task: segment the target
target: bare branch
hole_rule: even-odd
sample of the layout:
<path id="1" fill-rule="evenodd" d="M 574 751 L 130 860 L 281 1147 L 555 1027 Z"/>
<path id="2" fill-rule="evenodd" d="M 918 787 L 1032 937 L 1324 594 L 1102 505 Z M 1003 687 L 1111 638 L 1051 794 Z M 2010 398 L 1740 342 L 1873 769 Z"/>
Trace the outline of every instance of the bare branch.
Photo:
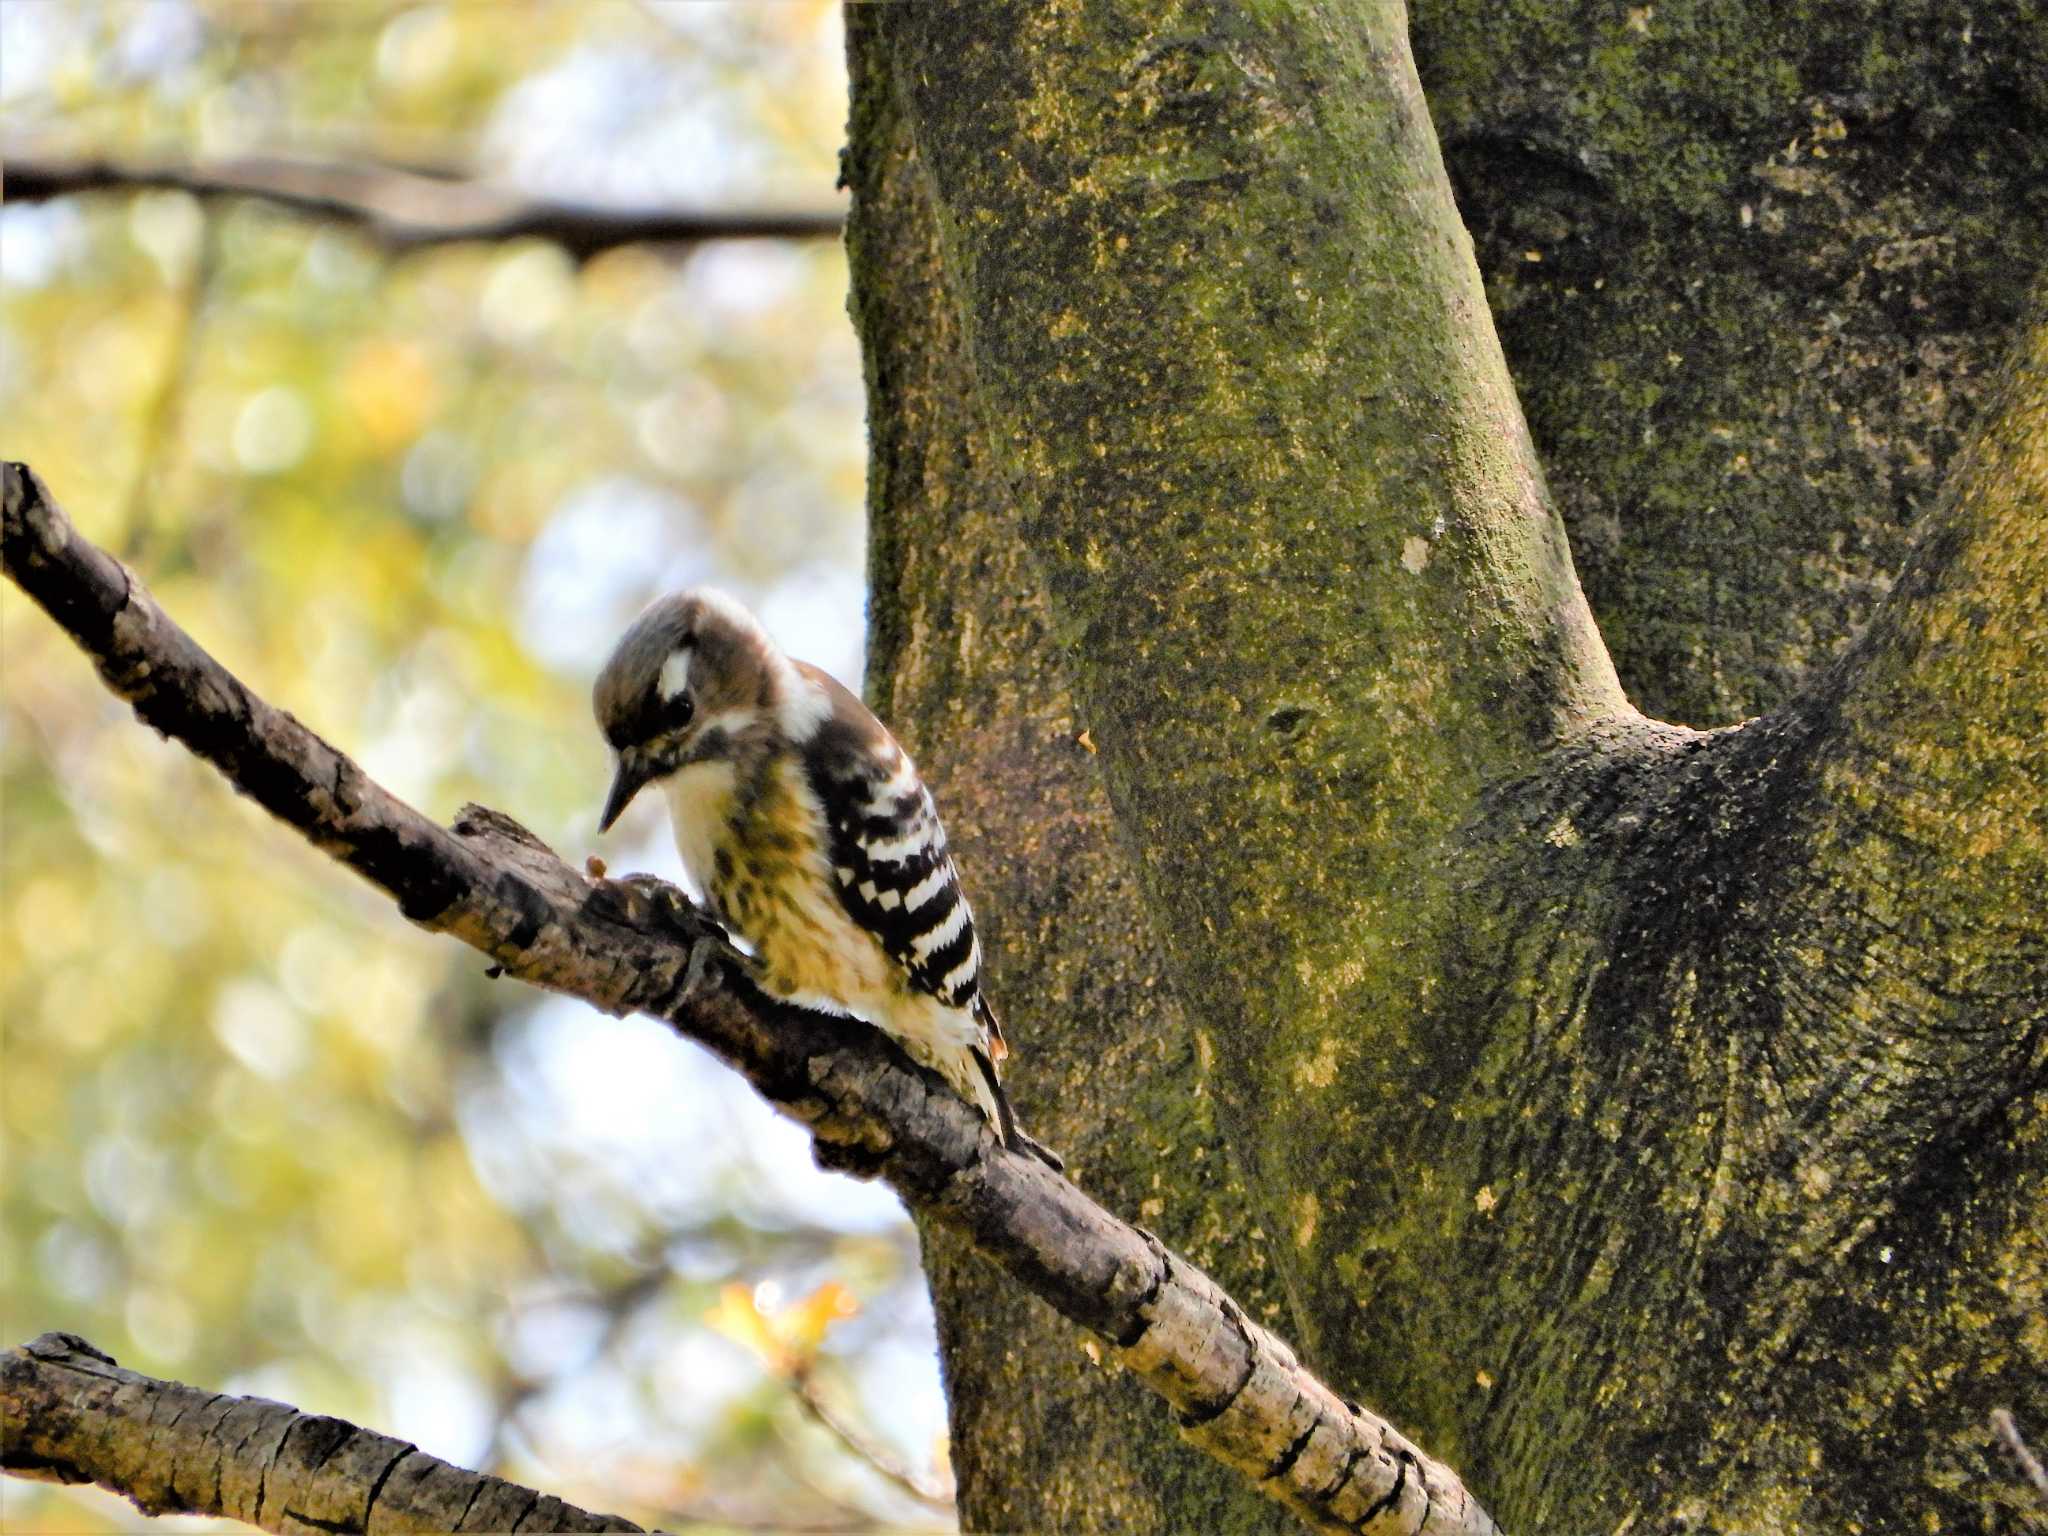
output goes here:
<path id="1" fill-rule="evenodd" d="M 174 440 L 182 422 L 197 371 L 211 293 L 220 264 L 222 221 L 209 212 L 202 216 L 199 235 L 172 323 L 163 370 L 141 424 L 141 446 L 124 501 L 129 539 L 125 552 L 128 559 L 139 558 L 153 526 L 145 511 L 152 494 L 166 481 L 174 456 Z"/>
<path id="2" fill-rule="evenodd" d="M 6 156 L 5 195 L 9 202 L 25 202 L 96 191 L 181 190 L 202 198 L 250 198 L 357 228 L 385 246 L 401 251 L 457 242 L 500 242 L 528 236 L 551 241 L 580 260 L 623 245 L 692 243 L 716 239 L 836 239 L 844 219 L 837 208 L 765 210 L 610 209 L 594 205 L 528 198 L 475 182 L 448 180 L 394 167 L 252 158 L 201 166 L 174 163 Z"/>
<path id="3" fill-rule="evenodd" d="M 503 815 L 471 807 L 447 830 L 393 797 L 343 754 L 253 693 L 178 628 L 123 565 L 79 536 L 26 466 L 0 465 L 0 551 L 6 570 L 94 659 L 108 685 L 148 723 L 218 766 L 233 784 L 327 853 L 391 894 L 411 921 L 470 943 L 509 975 L 618 1013 L 649 1012 L 721 1055 L 782 1111 L 810 1126 L 820 1163 L 887 1181 L 924 1216 L 956 1231 L 1040 1298 L 1108 1343 L 1126 1367 L 1174 1408 L 1185 1436 L 1320 1531 L 1481 1536 L 1496 1529 L 1450 1469 L 1428 1457 L 1382 1419 L 1341 1399 L 1200 1270 L 1105 1210 L 1034 1157 L 1008 1152 L 973 1109 L 871 1028 L 771 1001 L 742 977 L 692 987 L 691 953 L 708 924 L 674 889 L 649 880 L 592 882 Z"/>
<path id="4" fill-rule="evenodd" d="M 277 1533 L 502 1531 L 555 1532 L 638 1531 L 643 1528 L 613 1515 L 591 1513 L 533 1489 L 448 1464 L 392 1437 L 265 1399 L 213 1393 L 124 1369 L 82 1338 L 49 1332 L 0 1358 L 0 1468 L 17 1476 L 66 1484 L 93 1483 L 125 1496 L 148 1515 L 183 1513 L 225 1517 Z"/>
<path id="5" fill-rule="evenodd" d="M 799 1362 L 791 1376 L 791 1386 L 806 1415 L 836 1439 L 846 1451 L 913 1498 L 935 1510 L 951 1514 L 957 1501 L 950 1489 L 918 1475 L 845 1421 L 825 1400 L 817 1384 L 811 1362 Z"/>

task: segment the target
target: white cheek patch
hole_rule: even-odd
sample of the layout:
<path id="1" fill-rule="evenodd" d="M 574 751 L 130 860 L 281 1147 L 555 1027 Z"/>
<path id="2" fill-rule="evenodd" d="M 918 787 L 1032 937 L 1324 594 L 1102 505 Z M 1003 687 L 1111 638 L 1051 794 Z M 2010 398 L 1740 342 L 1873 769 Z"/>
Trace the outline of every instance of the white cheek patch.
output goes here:
<path id="1" fill-rule="evenodd" d="M 762 717 L 757 710 L 743 707 L 701 717 L 696 722 L 696 734 L 701 739 L 715 734 L 722 735 L 728 744 L 723 750 L 729 752 L 731 741 L 760 725 Z"/>
<path id="2" fill-rule="evenodd" d="M 688 687 L 693 653 L 689 648 L 683 648 L 672 652 L 663 663 L 658 679 L 658 692 L 664 702 L 672 700 L 682 694 Z"/>

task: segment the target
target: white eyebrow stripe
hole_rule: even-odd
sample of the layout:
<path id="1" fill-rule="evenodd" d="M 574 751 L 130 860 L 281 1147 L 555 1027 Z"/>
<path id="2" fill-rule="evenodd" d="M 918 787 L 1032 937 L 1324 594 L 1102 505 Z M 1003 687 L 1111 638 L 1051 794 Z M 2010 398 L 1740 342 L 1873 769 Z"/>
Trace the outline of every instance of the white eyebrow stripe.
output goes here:
<path id="1" fill-rule="evenodd" d="M 673 651 L 664 661 L 658 677 L 658 689 L 660 697 L 665 701 L 673 700 L 684 692 L 688 686 L 693 653 L 691 649 L 684 647 Z"/>
<path id="2" fill-rule="evenodd" d="M 936 927 L 918 935 L 911 943 L 911 952 L 916 962 L 922 963 L 932 954 L 957 938 L 969 921 L 969 909 L 963 901 L 955 904 L 948 916 Z"/>
<path id="3" fill-rule="evenodd" d="M 915 911 L 928 903 L 947 883 L 952 873 L 949 867 L 941 865 L 908 890 L 903 897 L 905 909 Z"/>

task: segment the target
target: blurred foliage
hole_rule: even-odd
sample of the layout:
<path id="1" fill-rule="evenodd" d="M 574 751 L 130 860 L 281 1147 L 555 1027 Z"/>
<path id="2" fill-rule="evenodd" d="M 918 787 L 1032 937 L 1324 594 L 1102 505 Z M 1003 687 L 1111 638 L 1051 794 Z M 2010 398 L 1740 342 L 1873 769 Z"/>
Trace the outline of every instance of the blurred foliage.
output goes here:
<path id="1" fill-rule="evenodd" d="M 681 1528 L 929 1529 L 935 1520 L 801 1414 L 786 1376 L 794 1360 L 822 1372 L 898 1460 L 925 1469 L 944 1458 L 932 1328 L 911 1233 L 890 1196 L 815 1172 L 804 1139 L 708 1059 L 663 1031 L 485 980 L 475 955 L 407 928 L 391 908 L 133 721 L 50 624 L 9 586 L 0 592 L 0 1013 L 4 1034 L 0 1288 L 8 1343 L 65 1327 L 139 1369 L 345 1416 L 590 1505 Z M 0 454 L 33 463 L 86 533 L 129 559 L 177 619 L 228 665 L 438 818 L 472 797 L 516 814 L 573 860 L 590 850 L 608 766 L 587 709 L 588 679 L 624 621 L 660 589 L 714 579 L 754 603 L 793 649 L 848 677 L 859 671 L 862 587 L 860 380 L 837 245 L 720 244 L 680 253 L 622 249 L 577 266 L 546 244 L 459 247 L 394 258 L 358 236 L 262 206 L 151 193 L 84 197 L 0 210 Z M 823 0 L 666 4 L 0 0 L 0 97 L 11 147 L 196 161 L 251 152 L 426 164 L 550 194 L 655 203 L 814 206 L 830 201 L 845 109 L 837 11 Z M 8 1532 L 150 1527 L 106 1496 L 0 1479 Z M 612 866 L 678 873 L 651 803 L 605 849 Z"/>

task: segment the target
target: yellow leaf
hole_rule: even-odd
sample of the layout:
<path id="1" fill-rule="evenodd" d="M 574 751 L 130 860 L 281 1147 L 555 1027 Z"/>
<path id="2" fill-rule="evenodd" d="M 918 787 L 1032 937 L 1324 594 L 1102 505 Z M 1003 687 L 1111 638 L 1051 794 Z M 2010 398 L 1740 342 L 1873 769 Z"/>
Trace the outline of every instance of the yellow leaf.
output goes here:
<path id="1" fill-rule="evenodd" d="M 815 1354 L 825 1334 L 835 1322 L 855 1316 L 859 1309 L 858 1301 L 846 1287 L 836 1281 L 826 1281 L 805 1298 L 779 1313 L 773 1323 L 774 1332 L 795 1354 L 806 1358 Z"/>
<path id="2" fill-rule="evenodd" d="M 753 1352 L 776 1371 L 787 1370 L 789 1363 L 787 1353 L 756 1305 L 752 1290 L 743 1284 L 733 1283 L 722 1287 L 719 1302 L 705 1314 L 705 1320 L 711 1328 Z"/>

